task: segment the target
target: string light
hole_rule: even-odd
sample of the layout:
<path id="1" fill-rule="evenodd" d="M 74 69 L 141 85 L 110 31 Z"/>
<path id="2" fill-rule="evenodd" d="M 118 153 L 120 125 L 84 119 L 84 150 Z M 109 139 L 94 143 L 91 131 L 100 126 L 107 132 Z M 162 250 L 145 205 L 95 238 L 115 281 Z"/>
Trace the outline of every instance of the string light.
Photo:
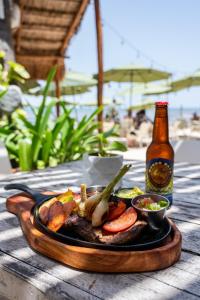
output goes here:
<path id="1" fill-rule="evenodd" d="M 160 67 L 165 70 L 169 70 L 167 66 L 162 64 L 154 59 L 138 48 L 129 40 L 125 37 L 112 25 L 104 18 L 103 19 L 104 26 L 108 28 L 120 39 L 121 45 L 125 45 L 129 47 L 135 54 L 136 52 L 136 58 L 138 59 L 141 57 L 149 61 L 151 67 L 154 65 L 156 65 Z M 171 73 L 176 74 L 185 74 L 189 72 L 183 71 L 171 70 Z"/>
<path id="2" fill-rule="evenodd" d="M 149 61 L 150 61 L 151 65 L 153 63 L 158 65 L 163 68 L 167 69 L 167 67 L 165 65 L 161 64 L 154 59 L 153 59 L 148 55 L 135 46 L 133 43 L 126 38 L 106 20 L 103 18 L 104 25 L 108 27 L 115 35 L 119 37 L 119 39 L 131 49 L 138 55 L 138 54 Z"/>

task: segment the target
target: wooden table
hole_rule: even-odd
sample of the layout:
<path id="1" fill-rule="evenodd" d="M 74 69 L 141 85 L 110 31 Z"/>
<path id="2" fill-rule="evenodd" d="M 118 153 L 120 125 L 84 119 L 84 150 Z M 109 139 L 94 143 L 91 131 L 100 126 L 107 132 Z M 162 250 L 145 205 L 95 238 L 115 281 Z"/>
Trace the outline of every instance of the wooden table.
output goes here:
<path id="1" fill-rule="evenodd" d="M 170 212 L 171 217 L 173 218 L 181 231 L 183 236 L 183 249 L 181 259 L 177 264 L 165 270 L 140 274 L 99 274 L 82 272 L 66 267 L 48 259 L 32 251 L 24 238 L 17 218 L 6 211 L 5 205 L 6 197 L 12 193 L 3 191 L 4 185 L 11 182 L 19 182 L 27 184 L 34 188 L 38 188 L 42 190 L 65 190 L 70 185 L 77 185 L 85 181 L 83 173 L 84 171 L 80 162 L 72 162 L 74 163 L 65 164 L 55 168 L 27 173 L 10 175 L 6 180 L 0 180 L 0 299 L 7 299 L 32 300 L 37 299 L 41 300 L 46 299 L 118 299 L 122 300 L 143 299 L 153 300 L 160 299 L 187 299 L 191 300 L 200 298 L 200 165 L 190 165 L 186 163 L 178 163 L 175 167 L 175 177 L 174 182 L 175 186 L 174 201 L 174 205 Z M 133 170 L 126 175 L 124 185 L 137 185 L 144 189 L 144 162 L 133 161 Z"/>

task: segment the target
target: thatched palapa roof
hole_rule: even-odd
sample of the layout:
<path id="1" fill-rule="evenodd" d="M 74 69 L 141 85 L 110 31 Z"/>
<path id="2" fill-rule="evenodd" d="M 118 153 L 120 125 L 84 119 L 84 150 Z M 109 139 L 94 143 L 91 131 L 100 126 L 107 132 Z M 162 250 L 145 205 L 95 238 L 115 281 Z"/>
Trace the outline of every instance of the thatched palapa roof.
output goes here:
<path id="1" fill-rule="evenodd" d="M 21 23 L 19 29 L 13 33 L 16 57 L 16 61 L 25 66 L 32 78 L 39 79 L 46 79 L 48 72 L 53 65 L 58 64 L 57 79 L 61 80 L 64 73 L 64 57 L 71 38 L 78 28 L 88 4 L 89 4 L 89 0 L 16 0 L 20 7 L 21 13 Z"/>

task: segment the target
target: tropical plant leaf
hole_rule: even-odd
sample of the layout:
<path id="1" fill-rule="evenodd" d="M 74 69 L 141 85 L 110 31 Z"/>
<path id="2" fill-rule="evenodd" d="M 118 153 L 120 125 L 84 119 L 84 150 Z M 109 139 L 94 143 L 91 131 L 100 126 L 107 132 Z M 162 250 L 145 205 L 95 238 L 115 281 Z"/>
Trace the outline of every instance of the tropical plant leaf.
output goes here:
<path id="1" fill-rule="evenodd" d="M 1 99 L 7 92 L 7 88 L 6 88 L 2 90 L 0 90 L 0 101 Z"/>
<path id="2" fill-rule="evenodd" d="M 79 124 L 76 131 L 75 130 L 75 134 L 74 134 L 69 142 L 69 145 L 71 145 L 73 141 L 76 141 L 82 138 L 82 135 L 83 133 L 90 124 L 96 115 L 100 113 L 102 111 L 103 107 L 100 107 L 96 109 L 90 116 L 91 117 L 85 118 L 83 118 L 81 122 Z"/>
<path id="3" fill-rule="evenodd" d="M 39 152 L 42 144 L 43 136 L 44 135 L 46 130 L 47 130 L 47 125 L 49 121 L 50 116 L 52 111 L 53 106 L 55 106 L 55 101 L 52 101 L 44 110 L 44 112 L 40 123 L 38 129 L 38 134 L 34 136 L 35 139 L 34 144 L 34 148 L 32 149 L 33 157 L 33 162 L 36 163 L 38 159 Z"/>
<path id="4" fill-rule="evenodd" d="M 35 129 L 35 127 L 32 123 L 27 120 L 25 116 L 21 115 L 18 115 L 18 117 L 23 123 L 27 129 L 29 129 L 32 134 L 37 135 L 38 135 L 38 133 Z"/>
<path id="5" fill-rule="evenodd" d="M 53 140 L 56 140 L 58 136 L 58 135 L 61 131 L 63 127 L 67 121 L 69 117 L 69 113 L 71 112 L 65 112 L 65 114 L 61 115 L 56 121 L 55 125 L 52 131 L 53 133 Z"/>
<path id="6" fill-rule="evenodd" d="M 47 95 L 48 95 L 48 91 L 51 83 L 54 77 L 56 72 L 56 68 L 54 66 L 50 71 L 47 78 L 46 84 L 44 89 L 42 102 L 39 108 L 36 120 L 36 125 L 35 123 L 36 129 L 38 129 L 40 124 L 40 120 L 42 116 L 43 112 L 45 108 Z"/>
<path id="7" fill-rule="evenodd" d="M 124 152 L 128 150 L 127 149 L 126 145 L 118 141 L 114 141 L 112 142 L 106 147 L 106 151 L 120 151 Z"/>
<path id="8" fill-rule="evenodd" d="M 42 160 L 44 161 L 45 165 L 47 165 L 49 161 L 50 154 L 52 146 L 53 140 L 52 136 L 52 132 L 50 131 L 46 131 L 45 141 L 42 148 Z"/>
<path id="9" fill-rule="evenodd" d="M 35 128 L 34 128 L 37 133 L 38 131 L 38 135 L 33 137 L 32 144 L 32 150 L 33 160 L 34 164 L 36 164 L 40 150 L 41 142 L 42 135 L 45 129 L 46 124 L 48 120 L 49 115 L 50 115 L 53 104 L 53 102 L 49 105 L 45 112 L 46 99 L 47 97 L 49 87 L 54 77 L 56 72 L 56 68 L 54 66 L 50 71 L 48 75 L 47 81 L 44 90 L 43 99 L 38 111 L 37 118 L 36 116 Z M 43 116 L 44 112 L 45 114 L 43 118 Z"/>
<path id="10" fill-rule="evenodd" d="M 31 147 L 31 143 L 28 141 L 21 140 L 19 143 L 19 165 L 21 170 L 24 171 L 30 171 L 32 168 L 32 164 Z"/>
<path id="11" fill-rule="evenodd" d="M 8 78 L 9 76 L 12 80 L 14 75 L 18 75 L 20 77 L 24 79 L 29 79 L 30 77 L 29 73 L 28 73 L 24 67 L 24 66 L 21 65 L 13 61 L 8 61 L 7 63 L 9 66 L 10 67 L 8 73 Z"/>
<path id="12" fill-rule="evenodd" d="M 13 142 L 9 140 L 10 141 L 6 141 L 5 145 L 8 151 L 9 155 L 13 155 L 16 159 L 17 158 L 19 157 L 18 150 L 18 145 L 15 145 L 17 144 Z"/>

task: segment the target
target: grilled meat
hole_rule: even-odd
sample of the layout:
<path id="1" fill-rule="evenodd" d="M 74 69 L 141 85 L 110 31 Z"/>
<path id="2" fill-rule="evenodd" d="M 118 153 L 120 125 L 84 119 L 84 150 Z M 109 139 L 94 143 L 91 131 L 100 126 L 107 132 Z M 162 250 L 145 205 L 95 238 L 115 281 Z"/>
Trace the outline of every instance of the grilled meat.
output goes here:
<path id="1" fill-rule="evenodd" d="M 71 230 L 87 241 L 94 242 L 99 242 L 98 237 L 95 232 L 92 226 L 92 223 L 84 218 L 80 217 L 77 215 L 73 215 L 69 217 L 65 224 L 65 228 L 68 230 Z"/>
<path id="2" fill-rule="evenodd" d="M 99 234 L 99 241 L 105 244 L 115 244 L 120 245 L 128 243 L 132 241 L 133 241 L 139 237 L 142 231 L 143 231 L 147 224 L 145 221 L 136 221 L 136 223 L 125 231 L 123 231 L 113 234 L 103 234 L 102 231 Z"/>
<path id="3" fill-rule="evenodd" d="M 125 231 L 120 232 L 113 234 L 108 234 L 104 232 L 103 232 L 101 228 L 96 228 L 92 227 L 92 225 L 90 221 L 88 221 L 84 218 L 82 218 L 76 215 L 72 215 L 67 221 L 65 224 L 65 228 L 68 230 L 72 230 L 78 235 L 85 240 L 91 242 L 99 242 L 105 244 L 114 244 L 118 245 L 125 244 L 138 238 L 145 227 L 146 227 L 147 223 L 144 221 L 138 221 L 130 228 Z"/>

